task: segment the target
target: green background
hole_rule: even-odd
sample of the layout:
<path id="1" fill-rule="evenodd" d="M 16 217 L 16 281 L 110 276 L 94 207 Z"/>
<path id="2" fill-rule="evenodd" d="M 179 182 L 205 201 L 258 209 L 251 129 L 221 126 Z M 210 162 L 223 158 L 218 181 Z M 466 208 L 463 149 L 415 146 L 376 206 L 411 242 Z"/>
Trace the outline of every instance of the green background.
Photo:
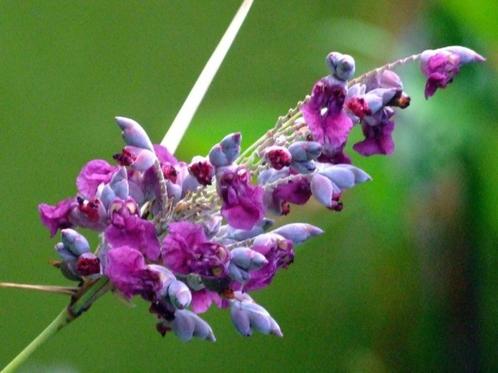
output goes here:
<path id="1" fill-rule="evenodd" d="M 413 105 L 399 116 L 395 137 L 398 151 L 391 157 L 355 158 L 355 163 L 371 174 L 375 181 L 346 193 L 343 213 L 330 213 L 316 205 L 294 209 L 290 219 L 309 221 L 325 228 L 328 233 L 300 247 L 294 265 L 279 274 L 271 287 L 255 294 L 255 299 L 274 315 L 286 336 L 282 339 L 257 335 L 245 339 L 234 332 L 227 311 L 213 310 L 205 315 L 219 340 L 213 344 L 197 341 L 184 344 L 171 335 L 163 339 L 154 331 L 154 319 L 140 299 L 132 309 L 111 295 L 104 298 L 92 310 L 43 346 L 22 369 L 26 372 L 80 372 L 335 371 L 364 372 L 411 371 L 498 371 L 498 298 L 497 123 L 498 7 L 495 1 L 299 1 L 257 0 L 177 154 L 187 160 L 196 154 L 205 154 L 212 144 L 230 131 L 242 131 L 246 147 L 309 91 L 314 81 L 327 72 L 323 57 L 333 49 L 354 55 L 359 73 L 423 49 L 461 43 L 488 57 L 485 65 L 464 67 L 454 83 L 427 102 L 423 97 L 423 80 L 416 66 L 400 69 Z M 38 221 L 36 206 L 41 202 L 53 203 L 75 192 L 74 179 L 83 163 L 93 158 L 109 159 L 122 145 L 113 117 L 119 114 L 137 119 L 157 142 L 161 139 L 238 6 L 239 0 L 185 1 L 0 1 L 0 280 L 29 283 L 68 284 L 49 264 L 55 243 Z M 0 289 L 0 367 L 13 358 L 67 304 L 63 296 Z"/>

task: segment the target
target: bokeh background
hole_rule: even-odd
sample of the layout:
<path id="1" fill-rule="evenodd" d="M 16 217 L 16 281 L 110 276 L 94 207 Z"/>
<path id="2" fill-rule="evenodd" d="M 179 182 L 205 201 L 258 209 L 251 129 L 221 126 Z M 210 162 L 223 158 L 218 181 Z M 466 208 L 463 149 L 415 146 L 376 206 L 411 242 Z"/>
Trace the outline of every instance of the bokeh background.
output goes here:
<path id="1" fill-rule="evenodd" d="M 205 315 L 219 339 L 214 345 L 197 340 L 185 345 L 172 336 L 163 339 L 154 331 L 154 320 L 140 299 L 132 309 L 110 295 L 103 298 L 87 314 L 40 348 L 23 368 L 25 372 L 135 372 L 286 371 L 291 372 L 498 371 L 498 291 L 497 130 L 498 4 L 494 1 L 337 1 L 257 0 L 177 154 L 185 159 L 207 152 L 212 144 L 230 131 L 242 131 L 246 146 L 309 91 L 314 81 L 327 73 L 323 57 L 332 49 L 355 55 L 360 73 L 394 59 L 428 48 L 461 43 L 488 57 L 487 64 L 465 67 L 452 85 L 426 102 L 423 96 L 423 80 L 416 66 L 400 69 L 413 105 L 399 117 L 395 137 L 398 151 L 391 157 L 354 158 L 355 163 L 370 173 L 375 180 L 345 194 L 345 210 L 338 215 L 314 206 L 294 209 L 293 219 L 306 220 L 326 228 L 327 233 L 299 248 L 296 263 L 278 275 L 271 287 L 254 295 L 279 322 L 286 336 L 282 339 L 258 335 L 243 339 L 233 329 L 227 311 L 213 310 Z M 83 163 L 93 158 L 109 159 L 122 145 L 113 117 L 119 114 L 137 119 L 155 140 L 159 142 L 237 8 L 240 0 L 110 1 L 4 1 L 0 2 L 0 280 L 32 283 L 67 284 L 48 263 L 55 257 L 47 231 L 39 223 L 36 207 L 39 202 L 55 202 L 75 192 L 74 179 Z M 0 291 L 0 366 L 7 363 L 50 322 L 67 301 L 62 297 L 4 289 Z"/>

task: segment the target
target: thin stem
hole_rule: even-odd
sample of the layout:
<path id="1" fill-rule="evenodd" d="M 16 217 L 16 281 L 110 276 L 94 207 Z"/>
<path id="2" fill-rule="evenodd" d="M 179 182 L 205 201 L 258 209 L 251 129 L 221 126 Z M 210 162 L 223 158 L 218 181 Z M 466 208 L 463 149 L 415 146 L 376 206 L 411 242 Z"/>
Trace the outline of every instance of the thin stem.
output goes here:
<path id="1" fill-rule="evenodd" d="M 0 373 L 7 373 L 14 372 L 30 357 L 32 353 L 53 335 L 62 328 L 70 322 L 67 312 L 65 307 L 60 314 L 26 347 L 6 366 L 4 368 Z"/>
<path id="2" fill-rule="evenodd" d="M 421 54 L 420 52 L 419 54 L 415 54 L 395 61 L 387 64 L 375 69 L 368 72 L 360 76 L 359 77 L 348 82 L 349 86 L 359 83 L 363 81 L 369 77 L 385 70 L 391 70 L 402 65 L 416 61 L 420 58 Z"/>
<path id="3" fill-rule="evenodd" d="M 75 295 L 79 288 L 73 287 L 52 286 L 48 285 L 40 285 L 24 284 L 5 282 L 0 282 L 0 288 L 12 288 L 29 290 L 52 293 L 68 295 L 72 296 Z"/>

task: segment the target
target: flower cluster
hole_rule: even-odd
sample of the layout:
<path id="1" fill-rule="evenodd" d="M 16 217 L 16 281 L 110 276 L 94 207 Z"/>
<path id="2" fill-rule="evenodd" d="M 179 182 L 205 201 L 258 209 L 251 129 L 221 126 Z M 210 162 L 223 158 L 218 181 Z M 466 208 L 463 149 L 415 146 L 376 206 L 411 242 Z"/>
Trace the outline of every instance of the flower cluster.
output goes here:
<path id="1" fill-rule="evenodd" d="M 77 194 L 54 205 L 40 204 L 39 210 L 42 221 L 53 237 L 60 229 L 62 240 L 54 246 L 60 258 L 56 265 L 65 276 L 84 285 L 103 279 L 108 280 L 113 290 L 127 300 L 137 295 L 150 303 L 150 311 L 157 319 L 157 330 L 163 335 L 171 331 L 186 342 L 194 337 L 215 341 L 213 330 L 199 315 L 214 305 L 230 309 L 231 319 L 237 331 L 246 336 L 254 331 L 282 336 L 280 328 L 270 314 L 250 297 L 249 293 L 269 285 L 279 270 L 288 267 L 294 260 L 296 246 L 321 233 L 320 228 L 304 223 L 295 223 L 274 227 L 274 218 L 291 213 L 291 205 L 304 205 L 312 198 L 332 212 L 343 210 L 341 198 L 345 191 L 371 179 L 367 173 L 352 164 L 345 150 L 350 133 L 355 125 L 360 125 L 365 138 L 351 147 L 361 155 L 390 154 L 394 151 L 393 135 L 395 109 L 404 109 L 411 103 L 400 78 L 388 65 L 353 80 L 355 62 L 351 56 L 333 52 L 326 59 L 331 73 L 314 84 L 310 95 L 286 116 L 280 118 L 274 128 L 242 153 L 240 133 L 230 134 L 213 146 L 207 156 L 195 156 L 190 163 L 177 160 L 165 147 L 153 144 L 142 127 L 132 119 L 116 117 L 125 145 L 112 164 L 104 160 L 92 160 L 85 165 L 76 179 Z M 462 64 L 484 59 L 473 51 L 462 47 L 449 47 L 425 52 L 410 59 L 420 59 L 422 72 L 428 77 L 424 95 L 429 97 L 452 81 Z M 100 243 L 93 252 L 85 237 L 76 228 L 86 228 L 99 233 Z"/>

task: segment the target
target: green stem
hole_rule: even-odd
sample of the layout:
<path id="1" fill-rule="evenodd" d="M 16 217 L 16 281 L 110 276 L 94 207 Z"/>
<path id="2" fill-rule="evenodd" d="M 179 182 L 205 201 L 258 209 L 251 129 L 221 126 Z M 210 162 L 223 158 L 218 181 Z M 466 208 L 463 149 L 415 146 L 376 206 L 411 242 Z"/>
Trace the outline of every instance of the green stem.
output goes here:
<path id="1" fill-rule="evenodd" d="M 53 335 L 62 328 L 69 323 L 68 315 L 65 307 L 64 309 L 43 331 L 27 346 L 5 367 L 0 373 L 7 373 L 14 372 L 30 357 L 32 353 Z"/>

